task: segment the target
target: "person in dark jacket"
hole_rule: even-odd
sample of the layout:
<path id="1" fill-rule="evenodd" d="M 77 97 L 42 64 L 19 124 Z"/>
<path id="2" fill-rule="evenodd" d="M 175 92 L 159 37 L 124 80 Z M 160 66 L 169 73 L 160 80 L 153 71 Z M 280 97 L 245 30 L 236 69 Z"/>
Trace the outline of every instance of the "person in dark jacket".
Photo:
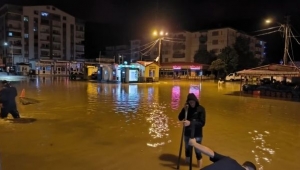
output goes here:
<path id="1" fill-rule="evenodd" d="M 235 160 L 227 156 L 222 155 L 203 145 L 198 143 L 195 139 L 190 139 L 189 141 L 189 145 L 193 146 L 204 154 L 208 156 L 213 163 L 213 164 L 207 166 L 202 169 L 203 170 L 218 170 L 222 169 L 223 170 L 255 170 L 257 169 L 254 163 L 250 162 L 251 161 L 246 161 L 241 165 Z"/>
<path id="2" fill-rule="evenodd" d="M 1 118 L 6 118 L 10 112 L 14 119 L 20 118 L 20 117 L 19 113 L 17 109 L 17 105 L 15 99 L 16 96 L 17 98 L 17 89 L 9 84 L 10 83 L 5 80 L 3 81 L 2 82 L 3 87 L 0 91 L 0 103 L 2 104 L 1 113 Z"/>
<path id="3" fill-rule="evenodd" d="M 193 93 L 189 93 L 187 97 L 186 103 L 186 107 L 183 108 L 179 114 L 178 117 L 179 120 L 184 122 L 185 130 L 184 138 L 185 144 L 185 150 L 186 162 L 190 162 L 190 153 L 189 140 L 191 136 L 191 121 L 195 122 L 194 123 L 195 131 L 194 136 L 197 142 L 201 144 L 203 135 L 203 131 L 202 129 L 205 124 L 206 119 L 206 115 L 205 108 L 199 104 L 199 102 L 197 98 Z M 200 151 L 196 149 L 195 150 L 197 160 L 197 164 L 200 169 L 202 165 L 202 156 Z M 185 111 L 187 108 L 187 120 L 183 120 L 185 119 Z"/>

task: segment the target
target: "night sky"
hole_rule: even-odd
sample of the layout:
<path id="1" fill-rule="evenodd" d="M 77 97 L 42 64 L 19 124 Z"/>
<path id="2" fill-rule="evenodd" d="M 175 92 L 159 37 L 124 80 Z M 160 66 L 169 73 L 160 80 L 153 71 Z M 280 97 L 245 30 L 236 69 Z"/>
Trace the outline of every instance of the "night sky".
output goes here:
<path id="1" fill-rule="evenodd" d="M 270 16 L 283 24 L 285 15 L 291 15 L 291 25 L 295 28 L 293 31 L 300 41 L 300 0 L 277 0 L 275 2 L 264 0 L 168 0 L 75 0 L 46 0 L 42 1 L 34 0 L 0 0 L 0 5 L 7 3 L 19 5 L 53 5 L 60 9 L 69 13 L 74 16 L 88 21 L 86 27 L 86 52 L 89 58 L 96 57 L 99 51 L 104 49 L 106 45 L 117 45 L 127 43 L 129 39 L 150 36 L 153 29 L 158 28 L 163 28 L 171 32 L 172 31 L 184 30 L 195 31 L 203 29 L 209 29 L 229 26 L 247 33 L 251 35 L 259 35 L 253 31 L 264 29 L 269 27 L 263 21 Z M 267 42 L 267 56 L 270 62 L 274 62 L 278 63 L 283 54 L 284 41 L 279 32 L 259 37 Z M 300 60 L 300 45 L 293 41 L 293 46 L 295 59 Z"/>

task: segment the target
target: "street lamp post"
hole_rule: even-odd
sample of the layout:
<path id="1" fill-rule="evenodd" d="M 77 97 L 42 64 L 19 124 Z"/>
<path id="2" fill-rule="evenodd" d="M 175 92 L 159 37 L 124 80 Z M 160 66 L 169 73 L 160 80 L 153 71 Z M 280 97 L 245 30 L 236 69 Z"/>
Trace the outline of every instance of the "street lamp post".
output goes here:
<path id="1" fill-rule="evenodd" d="M 282 24 L 278 22 L 275 22 L 282 27 L 283 27 L 285 41 L 284 50 L 283 60 L 283 64 L 286 65 L 288 64 L 288 58 L 289 42 L 290 26 L 290 16 L 286 16 L 286 23 L 284 24 Z M 267 20 L 266 21 L 267 24 L 272 23 L 272 20 L 269 19 Z"/>
<path id="2" fill-rule="evenodd" d="M 285 44 L 284 55 L 283 59 L 284 65 L 287 65 L 288 59 L 287 61 L 288 57 L 289 43 L 289 42 L 290 27 L 289 26 L 290 18 L 288 15 L 286 18 L 286 24 L 284 25 L 285 39 Z"/>
<path id="3" fill-rule="evenodd" d="M 12 56 L 11 61 L 12 59 L 11 63 L 12 61 L 12 67 L 14 64 L 14 53 L 13 52 L 14 48 L 12 44 L 10 44 L 11 48 L 11 58 Z M 6 47 L 10 45 L 6 42 L 4 42 L 4 46 L 6 46 Z M 4 57 L 7 57 L 7 53 L 6 51 L 6 56 Z"/>
<path id="4" fill-rule="evenodd" d="M 120 55 L 119 56 L 119 65 L 123 63 L 121 62 L 124 62 L 124 56 Z"/>
<path id="5" fill-rule="evenodd" d="M 158 35 L 157 31 L 154 31 L 153 34 L 155 36 L 159 36 L 158 40 L 159 42 L 158 52 L 158 56 L 156 60 L 157 62 L 158 60 L 161 65 L 162 61 L 162 52 L 161 54 L 162 48 L 162 40 L 165 38 L 163 37 L 168 35 L 168 32 L 160 31 Z"/>

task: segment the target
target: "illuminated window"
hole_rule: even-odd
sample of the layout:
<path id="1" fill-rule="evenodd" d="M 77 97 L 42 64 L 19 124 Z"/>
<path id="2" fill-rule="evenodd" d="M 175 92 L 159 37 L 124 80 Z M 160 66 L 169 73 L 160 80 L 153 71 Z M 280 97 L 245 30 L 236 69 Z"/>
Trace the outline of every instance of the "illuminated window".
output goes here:
<path id="1" fill-rule="evenodd" d="M 28 38 L 30 36 L 28 34 L 24 34 L 24 38 Z"/>
<path id="2" fill-rule="evenodd" d="M 9 37 L 13 36 L 13 33 L 12 32 L 8 32 L 8 36 L 11 36 Z"/>
<path id="3" fill-rule="evenodd" d="M 26 16 L 24 16 L 24 21 L 27 22 L 29 21 L 29 18 Z"/>
<path id="4" fill-rule="evenodd" d="M 45 12 L 41 12 L 41 16 L 47 17 L 49 14 Z"/>

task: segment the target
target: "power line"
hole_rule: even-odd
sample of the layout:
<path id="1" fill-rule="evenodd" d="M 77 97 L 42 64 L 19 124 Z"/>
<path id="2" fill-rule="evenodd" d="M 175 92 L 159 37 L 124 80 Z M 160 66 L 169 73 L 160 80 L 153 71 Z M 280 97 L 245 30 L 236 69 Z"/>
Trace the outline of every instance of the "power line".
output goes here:
<path id="1" fill-rule="evenodd" d="M 277 27 L 272 27 L 268 28 L 255 31 L 253 31 L 253 33 L 258 32 L 269 30 L 279 28 L 283 27 L 281 26 L 275 26 Z"/>

